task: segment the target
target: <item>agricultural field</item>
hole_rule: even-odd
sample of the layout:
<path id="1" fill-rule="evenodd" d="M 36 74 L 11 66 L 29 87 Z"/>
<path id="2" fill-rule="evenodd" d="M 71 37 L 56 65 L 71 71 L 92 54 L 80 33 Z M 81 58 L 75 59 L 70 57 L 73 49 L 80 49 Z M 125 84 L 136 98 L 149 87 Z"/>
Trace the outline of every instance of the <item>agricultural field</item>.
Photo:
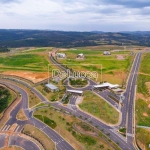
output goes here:
<path id="1" fill-rule="evenodd" d="M 84 94 L 84 98 L 82 103 L 80 104 L 79 105 L 80 108 L 85 111 L 100 119 L 105 122 L 111 124 L 116 124 L 118 122 L 119 118 L 119 112 L 115 109 L 109 104 L 104 100 L 102 99 L 98 96 L 92 92 L 90 91 L 85 91 Z"/>
<path id="2" fill-rule="evenodd" d="M 132 52 L 128 51 L 123 51 L 125 50 L 119 51 L 111 51 L 111 55 L 103 55 L 103 51 L 106 50 L 111 50 L 115 48 L 115 47 L 111 46 L 113 47 L 91 47 L 74 49 L 64 50 L 59 50 L 60 53 L 64 53 L 68 56 L 67 57 L 66 59 L 57 59 L 57 61 L 66 65 L 67 67 L 76 71 L 94 71 L 98 72 L 99 76 L 98 81 L 100 81 L 101 67 L 102 69 L 102 77 L 103 81 L 109 81 L 107 82 L 122 84 L 123 80 L 126 76 L 126 74 L 127 70 L 130 65 L 132 57 L 130 53 Z M 84 59 L 76 59 L 77 55 L 81 53 L 83 53 L 85 57 Z M 126 59 L 122 60 L 118 60 L 116 57 L 116 55 L 121 55 Z"/>
<path id="3" fill-rule="evenodd" d="M 51 124 L 50 122 L 55 122 L 56 126 L 52 126 L 52 128 L 60 134 L 65 139 L 76 149 L 94 150 L 101 149 L 111 150 L 113 148 L 105 141 L 109 140 L 106 138 L 105 140 L 105 138 L 102 133 L 101 133 L 92 127 L 88 125 L 85 122 L 84 127 L 80 126 L 80 130 L 82 127 L 82 130 L 88 130 L 97 132 L 99 136 L 89 136 L 91 135 L 81 133 L 74 128 L 73 124 L 76 123 L 77 123 L 79 126 L 81 122 L 80 120 L 72 116 L 61 113 L 50 107 L 48 108 L 42 108 L 36 111 L 34 114 L 35 115 L 39 117 L 42 113 L 44 118 L 45 117 L 49 118 L 49 120 L 52 120 L 48 122 L 49 126 Z M 115 144 L 111 142 L 112 145 L 115 146 L 115 149 L 118 149 Z"/>

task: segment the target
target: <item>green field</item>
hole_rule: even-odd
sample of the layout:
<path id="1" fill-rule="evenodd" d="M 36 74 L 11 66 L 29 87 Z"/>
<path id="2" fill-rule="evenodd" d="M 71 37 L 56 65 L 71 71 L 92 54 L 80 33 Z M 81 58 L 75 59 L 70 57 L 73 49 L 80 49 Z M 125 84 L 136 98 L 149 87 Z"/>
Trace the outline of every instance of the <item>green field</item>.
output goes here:
<path id="1" fill-rule="evenodd" d="M 150 76 L 145 75 L 141 74 L 140 75 L 139 73 L 137 82 L 138 88 L 138 93 L 139 93 L 143 94 L 146 98 L 146 96 L 150 96 L 150 94 L 148 88 L 146 84 L 146 82 L 150 82 Z"/>
<path id="2" fill-rule="evenodd" d="M 146 53 L 148 54 L 143 54 L 141 65 L 140 70 L 140 72 L 147 74 L 149 74 L 150 76 L 150 64 L 149 66 L 150 62 L 150 53 Z"/>
<path id="3" fill-rule="evenodd" d="M 149 149 L 150 139 L 150 131 L 145 129 L 140 128 L 136 128 L 136 139 L 138 144 L 142 150 L 149 150 L 150 148 Z"/>
<path id="4" fill-rule="evenodd" d="M 145 102 L 147 101 L 140 99 L 139 98 L 136 102 L 136 111 L 135 109 L 136 113 L 136 122 L 138 125 L 145 126 L 150 126 L 150 108 L 147 106 L 150 105 L 150 101 Z"/>
<path id="5" fill-rule="evenodd" d="M 20 54 L 20 55 L 4 56 L 2 57 L 1 55 L 0 60 L 0 66 L 1 70 L 26 70 L 30 71 L 45 72 L 47 71 L 48 62 L 45 56 L 34 54 Z"/>
<path id="6" fill-rule="evenodd" d="M 119 112 L 116 110 L 111 106 L 106 101 L 102 99 L 92 92 L 90 91 L 85 91 L 84 94 L 84 99 L 82 103 L 80 104 L 79 105 L 80 108 L 85 111 L 97 117 L 107 123 L 114 124 L 116 124 L 118 122 L 119 116 Z"/>
<path id="7" fill-rule="evenodd" d="M 135 111 L 136 116 L 135 121 L 136 119 L 136 124 L 142 126 L 150 126 L 150 98 L 149 100 L 150 95 L 149 90 L 150 90 L 148 86 L 147 85 L 150 81 L 150 53 L 147 53 L 142 55 L 142 59 L 141 61 L 139 73 L 137 81 L 137 91 L 139 95 L 139 92 L 141 96 L 137 98 L 136 102 L 136 106 Z M 148 146 L 150 143 L 150 132 L 147 130 L 139 128 L 137 128 L 136 131 L 136 139 L 138 144 L 141 148 L 142 149 L 148 150 L 149 149 Z"/>
<path id="8" fill-rule="evenodd" d="M 131 62 L 131 56 L 129 51 L 113 52 L 112 51 L 112 55 L 107 56 L 103 55 L 103 51 L 99 50 L 87 49 L 81 48 L 83 49 L 72 50 L 62 51 L 58 51 L 64 53 L 68 56 L 67 57 L 66 59 L 58 59 L 59 62 L 64 64 L 68 66 L 70 68 L 77 71 L 94 71 L 98 72 L 99 76 L 98 80 L 100 81 L 101 66 L 102 64 L 103 80 L 106 80 L 110 82 L 121 84 L 123 80 L 124 77 L 118 77 L 114 75 L 122 74 L 123 73 L 125 75 L 128 68 Z M 118 54 L 124 55 L 126 59 L 124 60 L 117 60 L 116 57 L 117 53 Z M 76 59 L 78 53 L 79 54 L 82 53 L 85 55 L 85 59 L 79 59 L 81 60 Z M 109 77 L 105 76 L 105 74 L 111 75 Z"/>
<path id="9" fill-rule="evenodd" d="M 52 120 L 45 116 L 39 115 L 34 115 L 34 117 L 42 121 L 50 127 L 54 129 L 57 125 L 55 121 Z"/>

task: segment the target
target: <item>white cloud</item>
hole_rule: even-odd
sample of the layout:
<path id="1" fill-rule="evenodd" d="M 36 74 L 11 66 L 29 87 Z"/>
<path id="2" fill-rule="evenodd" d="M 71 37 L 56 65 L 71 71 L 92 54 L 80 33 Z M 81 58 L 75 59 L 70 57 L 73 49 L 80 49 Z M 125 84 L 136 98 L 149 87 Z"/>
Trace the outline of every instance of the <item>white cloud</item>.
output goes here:
<path id="1" fill-rule="evenodd" d="M 56 1 L 48 0 L 24 0 L 20 1 L 18 0 L 10 2 L 10 0 L 3 0 L 3 2 L 0 6 L 0 16 L 1 20 L 0 28 L 15 28 L 44 29 L 67 30 L 106 30 L 110 31 L 119 30 L 128 30 L 128 27 L 133 30 L 137 29 L 140 30 L 144 30 L 143 28 L 144 24 L 148 30 L 150 28 L 147 23 L 150 23 L 149 18 L 150 6 L 145 7 L 147 1 L 137 1 L 137 4 L 134 0 L 134 2 L 137 7 L 132 7 L 131 1 L 122 1 L 116 0 L 112 1 L 108 0 L 104 1 L 105 0 L 92 0 L 94 1 L 88 0 L 54 0 Z M 142 2 L 143 2 L 142 7 L 143 8 L 139 8 Z M 123 24 L 127 26 L 127 28 L 124 28 Z M 129 26 L 132 25 L 132 27 Z"/>

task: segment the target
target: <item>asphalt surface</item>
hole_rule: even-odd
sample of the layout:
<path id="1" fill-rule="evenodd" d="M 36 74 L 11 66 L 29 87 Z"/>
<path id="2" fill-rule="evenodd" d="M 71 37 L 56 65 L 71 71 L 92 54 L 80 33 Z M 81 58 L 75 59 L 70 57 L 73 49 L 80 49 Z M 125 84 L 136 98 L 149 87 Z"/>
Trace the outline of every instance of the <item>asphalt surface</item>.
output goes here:
<path id="1" fill-rule="evenodd" d="M 33 125 L 45 133 L 51 139 L 53 140 L 56 145 L 56 148 L 59 150 L 74 150 L 74 148 L 67 142 L 56 132 L 52 129 L 50 128 L 40 121 L 34 118 L 32 114 L 33 112 L 28 109 L 28 97 L 26 92 L 22 89 L 17 86 L 14 85 L 9 83 L 0 82 L 14 89 L 20 93 L 21 93 L 22 99 L 21 101 L 10 114 L 11 117 L 10 118 L 5 125 L 1 130 L 2 131 L 8 131 L 13 124 L 16 123 L 18 124 L 18 127 L 16 132 L 20 132 L 25 124 L 31 124 Z M 22 107 L 28 119 L 27 121 L 18 121 L 16 118 L 16 116 L 18 112 Z M 38 96 L 45 100 L 43 96 L 40 94 L 38 94 Z M 35 92 L 34 87 L 32 90 Z M 21 138 L 20 141 L 22 140 Z M 28 142 L 30 142 L 29 140 Z"/>
<path id="2" fill-rule="evenodd" d="M 26 150 L 40 150 L 40 149 L 36 144 L 31 141 L 16 135 L 12 135 L 14 136 L 10 136 L 9 141 L 9 146 L 15 146 L 13 145 L 18 146 Z"/>
<path id="3" fill-rule="evenodd" d="M 5 134 L 0 134 L 0 148 L 4 147 L 5 140 L 6 136 Z"/>

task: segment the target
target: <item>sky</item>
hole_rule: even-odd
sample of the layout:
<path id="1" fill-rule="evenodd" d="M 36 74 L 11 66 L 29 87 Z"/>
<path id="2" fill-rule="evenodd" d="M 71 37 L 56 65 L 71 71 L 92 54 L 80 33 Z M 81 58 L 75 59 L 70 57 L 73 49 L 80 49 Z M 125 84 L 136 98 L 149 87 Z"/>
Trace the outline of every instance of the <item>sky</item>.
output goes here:
<path id="1" fill-rule="evenodd" d="M 96 31 L 94 30 L 110 32 L 123 31 L 150 31 L 150 0 L 0 0 L 0 29 L 37 29 L 52 30 L 75 31 Z"/>

